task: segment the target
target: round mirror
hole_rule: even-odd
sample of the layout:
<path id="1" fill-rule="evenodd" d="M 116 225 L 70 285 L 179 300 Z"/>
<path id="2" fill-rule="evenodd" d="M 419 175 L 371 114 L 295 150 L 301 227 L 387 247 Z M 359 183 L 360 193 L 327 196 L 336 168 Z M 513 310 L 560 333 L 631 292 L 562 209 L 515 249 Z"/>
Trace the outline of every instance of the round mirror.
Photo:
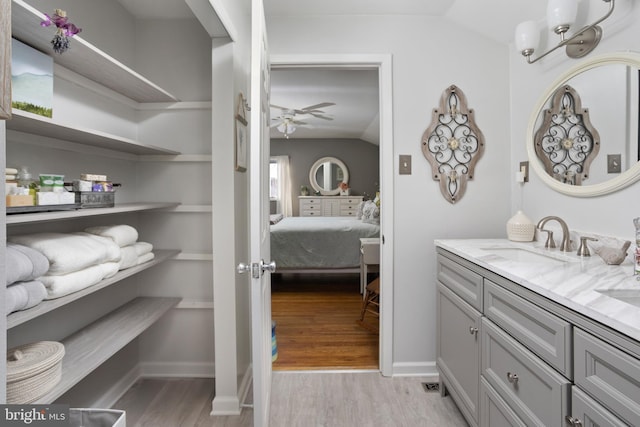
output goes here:
<path id="1" fill-rule="evenodd" d="M 346 165 L 338 159 L 333 157 L 324 157 L 317 160 L 310 169 L 309 177 L 310 183 L 313 189 L 323 195 L 338 195 L 340 191 L 339 183 L 344 182 L 348 184 L 349 180 L 349 174 Z"/>
<path id="2" fill-rule="evenodd" d="M 638 140 L 640 105 L 640 54 L 627 52 L 597 56 L 574 67 L 558 78 L 536 104 L 527 131 L 527 152 L 532 167 L 543 181 L 552 188 L 564 194 L 581 197 L 591 197 L 610 193 L 626 187 L 640 178 L 640 156 Z M 580 179 L 576 179 L 576 174 L 581 174 Z M 620 172 L 609 172 L 618 168 Z"/>

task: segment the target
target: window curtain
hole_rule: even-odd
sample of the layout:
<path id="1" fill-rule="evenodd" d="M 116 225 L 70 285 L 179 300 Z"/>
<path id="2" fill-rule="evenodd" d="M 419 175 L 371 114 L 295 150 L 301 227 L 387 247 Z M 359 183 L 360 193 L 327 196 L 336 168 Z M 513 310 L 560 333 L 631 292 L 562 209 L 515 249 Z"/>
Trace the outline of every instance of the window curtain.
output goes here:
<path id="1" fill-rule="evenodd" d="M 279 213 L 282 213 L 284 217 L 292 216 L 293 212 L 290 172 L 290 165 L 289 156 L 283 155 L 285 156 L 274 156 L 273 158 L 276 162 L 278 166 L 278 195 Z"/>

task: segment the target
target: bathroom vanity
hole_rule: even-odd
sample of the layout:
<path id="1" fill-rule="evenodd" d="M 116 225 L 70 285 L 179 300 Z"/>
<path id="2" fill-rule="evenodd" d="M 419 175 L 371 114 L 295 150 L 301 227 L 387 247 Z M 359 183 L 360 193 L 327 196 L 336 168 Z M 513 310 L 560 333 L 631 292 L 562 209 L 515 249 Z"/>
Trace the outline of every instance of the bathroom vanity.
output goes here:
<path id="1" fill-rule="evenodd" d="M 633 275 L 633 267 L 629 258 L 620 266 L 608 266 L 598 256 L 581 258 L 572 253 L 541 248 L 539 243 L 517 243 L 503 239 L 439 240 L 435 242 L 437 250 L 437 363 L 443 395 L 449 392 L 471 426 L 547 426 L 640 425 L 640 283 Z"/>

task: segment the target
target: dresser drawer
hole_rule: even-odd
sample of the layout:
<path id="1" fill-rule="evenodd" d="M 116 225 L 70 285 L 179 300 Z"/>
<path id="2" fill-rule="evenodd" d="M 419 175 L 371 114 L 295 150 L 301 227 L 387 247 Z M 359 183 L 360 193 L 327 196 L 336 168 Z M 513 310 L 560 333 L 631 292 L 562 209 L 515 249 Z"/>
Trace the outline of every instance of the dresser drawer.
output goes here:
<path id="1" fill-rule="evenodd" d="M 301 211 L 301 216 L 321 216 L 322 214 L 321 210 L 319 209 L 315 209 L 317 210 L 305 210 Z"/>
<path id="2" fill-rule="evenodd" d="M 563 426 L 569 409 L 570 382 L 554 370 L 542 360 L 499 328 L 488 319 L 482 318 L 482 374 L 488 382 L 513 411 L 526 425 L 547 426 Z"/>
<path id="3" fill-rule="evenodd" d="M 461 298 L 477 310 L 481 312 L 483 307 L 482 301 L 483 295 L 482 288 L 483 280 L 482 276 L 455 262 L 441 255 L 438 255 L 437 277 L 439 281 L 448 287 Z"/>
<path id="4" fill-rule="evenodd" d="M 572 328 L 571 324 L 546 311 L 492 282 L 485 278 L 484 284 L 484 314 L 495 323 L 523 344 L 541 358 L 554 367 L 568 378 L 572 378 Z"/>
<path id="5" fill-rule="evenodd" d="M 311 208 L 320 209 L 322 205 L 322 199 L 317 199 L 311 198 L 309 199 L 301 199 L 300 202 L 300 206 L 302 209 L 306 209 Z"/>
<path id="6" fill-rule="evenodd" d="M 342 208 L 350 207 L 354 209 L 358 209 L 357 208 L 362 199 L 362 197 L 353 197 L 349 198 L 341 198 L 340 200 Z"/>
<path id="7" fill-rule="evenodd" d="M 631 425 L 640 426 L 640 361 L 615 347 L 577 328 L 574 331 L 574 381 L 578 385 L 596 400 Z"/>
<path id="8" fill-rule="evenodd" d="M 342 207 L 341 210 L 341 216 L 351 216 L 355 217 L 357 213 L 357 209 L 346 208 Z"/>
<path id="9" fill-rule="evenodd" d="M 573 425 L 579 425 L 586 427 L 598 427 L 602 426 L 621 427 L 627 427 L 628 425 L 590 397 L 576 386 L 572 386 L 572 412 L 571 417 L 575 420 L 579 420 L 580 424 L 576 424 L 575 421 Z"/>

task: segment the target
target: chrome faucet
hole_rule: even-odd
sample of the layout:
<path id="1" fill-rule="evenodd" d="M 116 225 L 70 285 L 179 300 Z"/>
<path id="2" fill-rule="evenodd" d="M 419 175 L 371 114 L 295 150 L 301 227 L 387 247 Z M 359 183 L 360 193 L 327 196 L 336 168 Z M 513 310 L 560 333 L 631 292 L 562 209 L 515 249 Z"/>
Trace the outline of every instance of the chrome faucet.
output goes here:
<path id="1" fill-rule="evenodd" d="M 560 250 L 566 252 L 571 252 L 571 243 L 569 230 L 566 222 L 559 217 L 555 216 L 548 216 L 541 219 L 537 224 L 537 228 L 542 231 L 549 231 L 543 229 L 544 225 L 550 220 L 556 220 L 560 225 L 562 229 L 563 236 L 562 237 L 562 241 L 560 246 Z M 552 240 L 552 235 L 550 232 L 549 236 Z M 553 247 L 552 245 L 548 247 Z"/>

